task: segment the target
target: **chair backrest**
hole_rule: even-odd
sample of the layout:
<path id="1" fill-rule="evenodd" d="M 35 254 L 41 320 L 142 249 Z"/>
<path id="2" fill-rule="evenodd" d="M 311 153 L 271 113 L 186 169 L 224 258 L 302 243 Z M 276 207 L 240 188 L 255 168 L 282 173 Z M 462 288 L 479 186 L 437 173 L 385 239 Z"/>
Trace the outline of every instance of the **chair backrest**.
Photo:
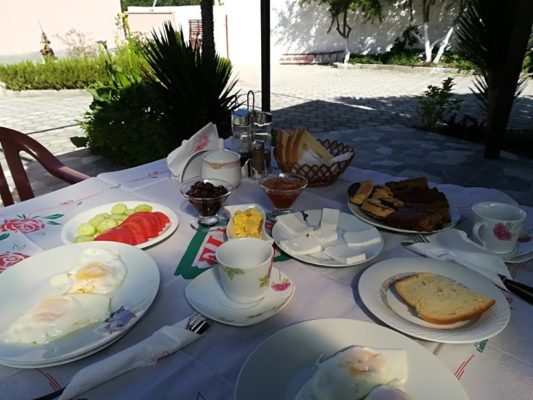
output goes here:
<path id="1" fill-rule="evenodd" d="M 32 189 L 25 169 L 21 159 L 20 152 L 24 151 L 36 160 L 52 175 L 68 183 L 77 183 L 90 177 L 67 166 L 66 166 L 41 144 L 34 139 L 18 131 L 3 127 L 0 127 L 0 143 L 2 147 L 6 161 L 19 196 L 20 200 L 25 200 L 35 197 Z M 0 166 L 0 193 L 4 206 L 10 205 L 14 203 L 14 199 L 12 194 L 2 167 Z"/>

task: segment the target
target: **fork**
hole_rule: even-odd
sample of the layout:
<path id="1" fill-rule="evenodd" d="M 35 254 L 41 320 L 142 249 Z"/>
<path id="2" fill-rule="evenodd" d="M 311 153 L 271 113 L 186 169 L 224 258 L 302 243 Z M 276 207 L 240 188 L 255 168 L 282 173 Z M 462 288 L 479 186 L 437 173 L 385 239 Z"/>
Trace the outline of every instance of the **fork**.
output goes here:
<path id="1" fill-rule="evenodd" d="M 194 333 L 201 334 L 205 332 L 209 327 L 208 321 L 207 320 L 201 313 L 197 312 L 195 312 L 190 316 L 188 320 L 185 328 L 190 331 Z"/>

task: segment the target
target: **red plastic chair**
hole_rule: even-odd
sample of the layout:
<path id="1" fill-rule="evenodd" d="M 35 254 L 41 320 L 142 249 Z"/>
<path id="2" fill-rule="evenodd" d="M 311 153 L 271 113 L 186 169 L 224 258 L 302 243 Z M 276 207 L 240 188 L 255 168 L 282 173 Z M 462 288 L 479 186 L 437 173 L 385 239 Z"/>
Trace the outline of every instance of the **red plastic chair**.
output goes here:
<path id="1" fill-rule="evenodd" d="M 18 131 L 3 127 L 0 127 L 0 142 L 19 197 L 21 201 L 33 198 L 34 194 L 29 181 L 27 174 L 21 161 L 20 152 L 24 151 L 30 155 L 35 159 L 52 175 L 68 183 L 77 183 L 90 177 L 65 165 L 41 144 L 34 139 Z M 3 202 L 4 206 L 14 204 L 14 199 L 6 179 L 2 166 L 0 164 L 0 195 Z"/>

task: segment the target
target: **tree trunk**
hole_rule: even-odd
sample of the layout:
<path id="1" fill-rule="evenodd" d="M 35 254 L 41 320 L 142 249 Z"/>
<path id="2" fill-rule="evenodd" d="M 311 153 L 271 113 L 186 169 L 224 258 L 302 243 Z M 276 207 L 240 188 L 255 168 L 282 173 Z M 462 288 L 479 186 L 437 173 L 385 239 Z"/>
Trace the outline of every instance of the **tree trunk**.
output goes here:
<path id="1" fill-rule="evenodd" d="M 351 53 L 349 47 L 349 37 L 346 37 L 345 40 L 345 47 L 344 64 L 347 64 L 350 58 Z"/>
<path id="2" fill-rule="evenodd" d="M 530 0 L 517 0 L 514 2 L 513 19 L 514 23 L 513 30 L 510 36 L 506 54 L 498 55 L 505 58 L 504 67 L 498 75 L 493 77 L 494 89 L 488 93 L 487 108 L 487 136 L 484 155 L 486 158 L 497 159 L 503 146 L 505 133 L 514 100 L 514 96 L 530 34 L 533 21 L 533 2 Z"/>
<path id="3" fill-rule="evenodd" d="M 427 22 L 424 22 L 423 27 L 424 36 L 425 56 L 425 62 L 427 63 L 431 63 L 432 57 L 432 53 L 433 47 L 430 40 L 429 35 L 429 27 Z"/>
<path id="4" fill-rule="evenodd" d="M 432 61 L 436 64 L 438 64 L 443 55 L 445 50 L 449 43 L 452 34 L 453 34 L 454 29 L 453 25 L 452 27 L 450 27 L 440 45 L 438 51 L 434 60 Z"/>
<path id="5" fill-rule="evenodd" d="M 200 4 L 201 8 L 202 26 L 202 51 L 203 55 L 210 58 L 214 58 L 215 54 L 214 29 L 214 25 L 213 8 L 214 0 L 201 0 Z"/>

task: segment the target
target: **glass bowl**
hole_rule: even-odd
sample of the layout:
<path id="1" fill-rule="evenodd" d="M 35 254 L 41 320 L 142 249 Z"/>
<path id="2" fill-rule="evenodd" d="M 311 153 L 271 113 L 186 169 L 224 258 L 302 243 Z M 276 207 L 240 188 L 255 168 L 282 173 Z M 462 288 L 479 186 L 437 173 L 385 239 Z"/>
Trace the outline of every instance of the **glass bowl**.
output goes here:
<path id="1" fill-rule="evenodd" d="M 280 215 L 286 214 L 294 212 L 291 207 L 295 201 L 307 186 L 308 182 L 306 178 L 300 175 L 292 173 L 283 173 L 273 174 L 265 177 L 260 180 L 260 185 L 273 204 L 275 208 L 271 213 L 274 218 Z"/>
<path id="2" fill-rule="evenodd" d="M 193 179 L 183 183 L 180 190 L 181 194 L 191 203 L 198 212 L 198 224 L 205 226 L 215 226 L 220 219 L 217 214 L 225 201 L 229 196 L 233 188 L 231 184 L 223 180 L 215 179 Z"/>

